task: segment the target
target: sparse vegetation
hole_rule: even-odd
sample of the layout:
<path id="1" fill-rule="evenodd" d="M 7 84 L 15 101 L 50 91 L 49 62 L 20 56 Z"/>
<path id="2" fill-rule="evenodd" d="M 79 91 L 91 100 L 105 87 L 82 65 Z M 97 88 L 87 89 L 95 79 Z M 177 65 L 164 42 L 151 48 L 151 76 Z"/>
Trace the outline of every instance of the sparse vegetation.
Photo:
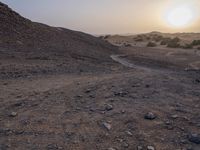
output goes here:
<path id="1" fill-rule="evenodd" d="M 133 45 L 126 43 L 124 43 L 124 46 L 127 47 L 131 47 Z"/>
<path id="2" fill-rule="evenodd" d="M 194 40 L 191 44 L 194 46 L 200 45 L 200 40 Z"/>
<path id="3" fill-rule="evenodd" d="M 161 40 L 160 45 L 167 45 L 168 43 L 171 39 L 172 38 L 165 37 L 167 38 L 162 38 L 162 42 Z"/>
<path id="4" fill-rule="evenodd" d="M 147 47 L 156 47 L 157 46 L 156 43 L 152 42 L 149 42 L 147 45 Z"/>
<path id="5" fill-rule="evenodd" d="M 163 36 L 161 35 L 154 34 L 152 39 L 156 42 L 158 42 L 162 40 L 163 38 Z"/>
<path id="6" fill-rule="evenodd" d="M 180 42 L 179 44 L 180 40 L 178 37 L 176 37 L 172 39 L 168 42 L 167 47 L 172 48 L 179 48 L 180 46 Z"/>
<path id="7" fill-rule="evenodd" d="M 187 49 L 192 49 L 193 47 L 193 45 L 191 44 L 184 44 L 186 45 L 182 46 L 182 48 Z"/>
<path id="8" fill-rule="evenodd" d="M 104 39 L 108 39 L 110 36 L 111 35 L 106 35 L 105 34 Z"/>
<path id="9" fill-rule="evenodd" d="M 136 35 L 138 36 L 133 39 L 137 42 L 142 42 L 143 41 L 143 37 L 140 35 Z"/>

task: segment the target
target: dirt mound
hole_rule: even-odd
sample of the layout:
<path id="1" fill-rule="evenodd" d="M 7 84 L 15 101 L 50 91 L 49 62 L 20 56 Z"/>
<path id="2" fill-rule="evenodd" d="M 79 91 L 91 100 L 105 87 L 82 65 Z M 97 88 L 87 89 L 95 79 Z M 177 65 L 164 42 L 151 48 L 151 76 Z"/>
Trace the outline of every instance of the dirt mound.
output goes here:
<path id="1" fill-rule="evenodd" d="M 5 66 L 5 62 L 2 62 L 2 60 L 17 60 L 17 64 L 20 59 L 20 64 L 28 64 L 28 70 L 32 70 L 34 68 L 30 68 L 30 60 L 33 67 L 33 63 L 39 62 L 40 69 L 36 68 L 38 70 L 43 70 L 45 63 L 49 63 L 46 66 L 52 65 L 58 69 L 64 62 L 66 68 L 61 68 L 61 70 L 67 70 L 68 72 L 72 72 L 78 70 L 84 70 L 84 68 L 89 71 L 94 69 L 95 65 L 92 69 L 88 67 L 94 64 L 100 66 L 105 66 L 104 62 L 105 63 L 113 63 L 109 56 L 116 51 L 116 48 L 110 44 L 100 39 L 90 35 L 84 33 L 56 27 L 50 27 L 50 26 L 34 22 L 24 18 L 4 4 L 0 2 L 0 56 L 1 60 L 0 64 L 4 64 L 4 70 L 8 68 L 10 70 L 16 69 L 20 65 L 16 66 L 10 66 L 11 63 L 9 61 L 9 66 Z M 23 69 L 27 67 L 27 66 L 22 66 L 19 70 Z M 0 67 L 0 71 L 3 69 Z M 47 70 L 53 70 L 48 68 Z"/>
<path id="2" fill-rule="evenodd" d="M 4 48 L 10 48 L 8 49 L 14 48 L 19 50 L 32 51 L 37 51 L 52 52 L 52 51 L 56 52 L 60 52 L 67 53 L 70 55 L 80 55 L 89 56 L 93 57 L 97 59 L 104 59 L 110 55 L 108 54 L 113 52 L 110 49 L 114 48 L 109 44 L 98 39 L 98 38 L 79 32 L 69 30 L 62 28 L 57 28 L 48 26 L 43 24 L 35 23 L 29 20 L 22 17 L 7 6 L 0 2 L 0 28 L 1 42 L 0 46 Z"/>

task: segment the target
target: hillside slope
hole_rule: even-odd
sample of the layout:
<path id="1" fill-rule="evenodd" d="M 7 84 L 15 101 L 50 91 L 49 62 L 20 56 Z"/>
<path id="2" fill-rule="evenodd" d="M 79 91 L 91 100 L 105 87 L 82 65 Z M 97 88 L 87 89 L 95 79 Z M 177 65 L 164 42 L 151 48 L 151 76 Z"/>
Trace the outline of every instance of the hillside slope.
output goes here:
<path id="1" fill-rule="evenodd" d="M 72 72 L 77 70 L 76 66 L 81 65 L 78 70 L 85 67 L 92 65 L 91 63 L 95 63 L 99 66 L 106 62 L 112 62 L 109 55 L 116 51 L 115 47 L 104 41 L 100 39 L 87 34 L 62 28 L 52 27 L 42 24 L 33 22 L 20 16 L 19 14 L 15 12 L 6 5 L 0 2 L 0 52 L 1 64 L 6 64 L 1 60 L 6 60 L 6 62 L 11 59 L 19 61 L 20 59 L 20 64 L 29 64 L 30 61 L 32 66 L 36 61 L 34 60 L 40 61 L 40 65 L 41 64 L 49 63 L 47 64 L 54 65 L 59 61 L 58 65 L 62 65 L 66 63 L 69 66 L 64 69 L 69 71 L 67 72 Z M 19 65 L 18 66 L 11 66 L 13 71 L 13 67 L 16 69 Z M 51 63 L 46 61 L 51 60 Z M 7 66 L 4 66 L 4 70 L 7 67 Z M 24 65 L 23 68 L 27 68 Z M 1 68 L 2 71 L 2 65 Z"/>

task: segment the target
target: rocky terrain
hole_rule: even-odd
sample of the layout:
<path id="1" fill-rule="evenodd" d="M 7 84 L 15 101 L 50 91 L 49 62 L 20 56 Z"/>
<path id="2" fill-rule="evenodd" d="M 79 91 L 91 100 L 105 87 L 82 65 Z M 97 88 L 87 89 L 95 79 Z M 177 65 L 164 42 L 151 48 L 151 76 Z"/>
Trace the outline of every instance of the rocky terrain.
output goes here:
<path id="1" fill-rule="evenodd" d="M 165 48 L 167 47 L 170 48 L 190 49 L 193 49 L 200 50 L 200 33 L 167 33 L 155 32 L 156 31 L 153 32 L 141 34 L 129 35 L 112 35 L 100 36 L 100 38 L 113 44 L 114 45 L 128 47 L 134 46 L 145 47 Z"/>
<path id="2" fill-rule="evenodd" d="M 7 6 L 1 3 L 0 4 L 0 18 L 1 22 L 0 27 L 0 56 L 1 62 L 0 72 L 1 72 L 0 76 L 4 77 L 8 77 L 10 76 L 14 77 L 27 76 L 31 74 L 38 74 L 47 73 L 51 74 L 57 72 L 63 72 L 64 70 L 69 73 L 78 72 L 87 72 L 92 70 L 96 71 L 101 70 L 110 63 L 112 64 L 112 61 L 109 56 L 116 51 L 115 47 L 106 42 L 87 34 L 79 32 L 68 30 L 69 29 L 51 27 L 43 24 L 33 22 L 20 16 L 20 15 L 13 11 Z"/>
<path id="3" fill-rule="evenodd" d="M 82 33 L 35 23 L 20 16 L 5 5 L 0 2 L 0 150 L 95 150 L 200 150 L 200 79 L 199 64 L 200 56 L 198 52 L 194 50 L 190 51 L 179 49 L 174 49 L 138 47 L 122 47 L 118 48 L 98 38 Z"/>

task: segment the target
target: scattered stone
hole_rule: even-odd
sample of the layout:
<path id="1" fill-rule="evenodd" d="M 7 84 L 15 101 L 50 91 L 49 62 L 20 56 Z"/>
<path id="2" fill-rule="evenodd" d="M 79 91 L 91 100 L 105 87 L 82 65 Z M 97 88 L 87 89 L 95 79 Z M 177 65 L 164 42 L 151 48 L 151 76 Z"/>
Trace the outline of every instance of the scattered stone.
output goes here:
<path id="1" fill-rule="evenodd" d="M 78 98 L 82 98 L 84 96 L 80 95 L 77 95 Z"/>
<path id="2" fill-rule="evenodd" d="M 178 117 L 178 115 L 174 114 L 176 115 L 172 115 L 171 118 L 173 119 L 177 119 Z"/>
<path id="3" fill-rule="evenodd" d="M 152 146 L 147 146 L 147 150 L 154 150 L 156 149 Z"/>
<path id="4" fill-rule="evenodd" d="M 113 108 L 114 107 L 110 104 L 107 104 L 105 107 L 106 112 L 107 111 L 111 111 Z"/>
<path id="5" fill-rule="evenodd" d="M 121 92 L 115 92 L 114 94 L 115 96 L 119 96 L 123 97 L 127 95 L 129 93 L 127 92 L 119 91 Z"/>
<path id="6" fill-rule="evenodd" d="M 4 84 L 3 82 L 3 85 L 7 85 L 9 84 L 5 82 Z"/>
<path id="7" fill-rule="evenodd" d="M 168 120 L 166 121 L 165 122 L 166 125 L 171 125 L 172 123 Z"/>
<path id="8" fill-rule="evenodd" d="M 187 140 L 183 139 L 179 141 L 181 142 L 179 143 L 186 144 L 187 144 Z"/>
<path id="9" fill-rule="evenodd" d="M 86 93 L 90 93 L 91 91 L 91 89 L 88 89 L 84 92 Z"/>
<path id="10" fill-rule="evenodd" d="M 125 140 L 121 138 L 120 138 L 116 139 L 121 143 Z"/>
<path id="11" fill-rule="evenodd" d="M 13 105 L 16 107 L 24 106 L 24 103 L 22 102 L 18 102 Z"/>
<path id="12" fill-rule="evenodd" d="M 149 120 L 153 120 L 157 117 L 154 113 L 150 112 L 148 112 L 144 117 L 144 118 Z"/>
<path id="13" fill-rule="evenodd" d="M 15 131 L 16 136 L 17 135 L 20 135 L 24 133 L 24 131 L 22 130 L 18 130 L 20 131 Z"/>
<path id="14" fill-rule="evenodd" d="M 143 147 L 141 146 L 137 146 L 137 150 L 143 150 Z"/>
<path id="15" fill-rule="evenodd" d="M 23 42 L 18 40 L 15 42 L 20 45 L 23 45 Z"/>
<path id="16" fill-rule="evenodd" d="M 94 98 L 96 97 L 92 94 L 90 94 L 89 96 L 90 98 Z"/>
<path id="17" fill-rule="evenodd" d="M 200 79 L 196 79 L 195 82 L 200 83 Z"/>
<path id="18" fill-rule="evenodd" d="M 111 126 L 112 128 L 111 124 L 107 123 L 108 122 L 103 122 L 103 125 L 108 131 L 111 130 Z"/>
<path id="19" fill-rule="evenodd" d="M 147 85 L 144 86 L 147 88 L 149 88 L 151 86 L 147 84 Z"/>
<path id="20" fill-rule="evenodd" d="M 121 112 L 123 115 L 126 111 L 125 110 L 121 110 Z"/>
<path id="21" fill-rule="evenodd" d="M 138 87 L 142 86 L 138 83 L 133 85 L 131 86 L 133 87 Z"/>
<path id="22" fill-rule="evenodd" d="M 110 147 L 112 148 L 108 148 L 107 150 L 115 150 L 117 149 Z"/>
<path id="23" fill-rule="evenodd" d="M 186 150 L 194 150 L 192 146 L 188 146 Z"/>
<path id="24" fill-rule="evenodd" d="M 110 100 L 111 104 L 112 103 L 116 101 L 113 99 Z"/>
<path id="25" fill-rule="evenodd" d="M 188 137 L 189 141 L 196 144 L 200 144 L 200 135 L 198 134 L 190 134 Z"/>
<path id="26" fill-rule="evenodd" d="M 11 112 L 10 117 L 16 117 L 17 116 L 17 112 Z"/>
<path id="27" fill-rule="evenodd" d="M 50 144 L 47 146 L 47 150 L 53 150 L 58 149 L 58 146 L 55 144 Z"/>
<path id="28" fill-rule="evenodd" d="M 124 144 L 123 142 L 123 147 L 126 148 L 130 147 L 129 146 L 129 144 L 125 142 Z"/>
<path id="29" fill-rule="evenodd" d="M 134 136 L 133 135 L 130 131 L 126 131 L 125 133 L 130 136 Z"/>
<path id="30" fill-rule="evenodd" d="M 171 125 L 167 125 L 166 128 L 168 130 L 173 130 L 175 128 Z"/>

